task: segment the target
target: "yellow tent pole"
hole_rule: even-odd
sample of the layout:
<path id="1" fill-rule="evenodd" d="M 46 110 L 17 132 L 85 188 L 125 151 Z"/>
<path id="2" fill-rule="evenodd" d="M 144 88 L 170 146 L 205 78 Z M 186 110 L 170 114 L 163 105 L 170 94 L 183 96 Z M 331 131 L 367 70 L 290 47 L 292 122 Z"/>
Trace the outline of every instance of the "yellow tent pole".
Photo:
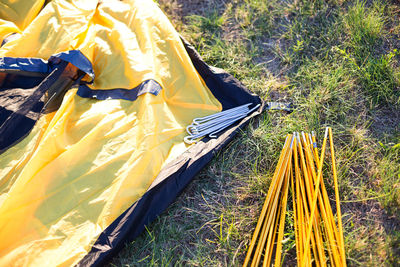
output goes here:
<path id="1" fill-rule="evenodd" d="M 326 128 L 323 144 L 321 154 L 321 158 L 320 163 L 318 169 L 317 181 L 315 187 L 317 189 L 319 188 L 322 175 L 322 168 L 324 160 L 325 151 L 328 132 L 328 128 Z M 315 190 L 315 194 L 312 199 L 313 199 L 312 205 L 311 207 L 310 222 L 314 219 L 319 190 Z M 307 229 L 306 244 L 305 250 L 309 250 L 309 243 L 311 236 L 312 225 L 310 224 Z M 337 256 L 334 252 L 334 258 L 338 257 Z"/>
<path id="2" fill-rule="evenodd" d="M 265 253 L 264 257 L 263 266 L 269 266 L 272 258 L 272 254 L 278 226 L 278 222 L 280 217 L 281 211 L 281 205 L 279 205 L 279 207 L 278 211 L 273 214 L 274 222 L 274 227 L 270 227 L 268 233 L 268 239 L 266 244 Z M 281 194 L 282 194 L 282 192 L 278 193 Z"/>
<path id="3" fill-rule="evenodd" d="M 272 213 L 269 213 L 266 228 L 267 230 L 270 229 L 271 225 L 274 220 L 276 216 L 276 212 L 279 200 L 279 197 L 286 172 L 287 172 L 288 164 L 291 160 L 292 151 L 291 148 L 293 143 L 293 139 L 292 137 L 291 141 L 287 156 L 283 164 L 284 164 L 283 172 L 281 171 L 279 176 L 277 177 L 279 185 L 272 195 L 274 196 L 273 203 L 273 209 Z M 257 266 L 260 260 L 261 256 L 262 250 L 264 246 L 267 236 L 266 234 L 263 234 L 263 238 L 258 243 L 255 257 L 255 261 L 253 257 L 253 261 L 251 265 L 252 266 Z"/>
<path id="4" fill-rule="evenodd" d="M 312 236 L 311 234 L 311 239 L 312 249 L 315 260 L 317 267 L 319 266 L 319 262 L 318 259 L 320 256 L 320 249 L 322 246 L 322 242 L 319 242 L 319 241 L 316 235 L 315 235 L 317 231 L 316 226 L 317 228 L 317 221 L 315 217 L 312 223 L 312 226 L 314 230 Z M 305 220 L 305 227 L 311 223 L 309 214 L 308 203 L 307 204 L 308 189 L 304 189 L 307 187 L 303 182 L 304 181 L 300 181 L 300 187 L 302 191 L 302 199 L 304 211 L 304 215 L 303 217 Z M 304 180 L 307 179 L 307 174 L 304 174 L 304 171 L 303 174 Z"/>
<path id="5" fill-rule="evenodd" d="M 326 267 L 326 257 L 324 251 L 324 246 L 322 232 L 323 232 L 322 223 L 321 225 L 322 220 L 319 213 L 321 213 L 323 218 L 325 214 L 324 204 L 320 193 L 318 196 L 321 212 L 316 211 L 314 223 L 315 224 L 314 229 L 315 236 L 319 255 L 319 262 L 316 261 L 317 265 L 319 264 Z M 309 186 L 311 193 L 311 195 L 314 194 L 314 189 L 312 185 L 314 184 L 313 179 L 312 171 L 314 170 L 315 158 L 311 157 L 306 153 L 307 170 L 309 179 L 310 179 Z M 313 142 L 309 142 L 311 139 L 310 135 L 302 133 L 303 139 L 305 145 L 304 150 L 310 150 Z"/>
<path id="6" fill-rule="evenodd" d="M 318 150 L 317 146 L 316 137 L 313 131 L 312 133 L 313 149 L 313 150 L 315 157 L 317 165 L 318 167 L 319 163 L 319 159 Z"/>
<path id="7" fill-rule="evenodd" d="M 298 255 L 298 259 L 301 263 L 302 262 L 306 259 L 303 259 L 303 253 L 305 238 L 305 233 L 303 219 L 303 211 L 301 198 L 300 185 L 300 178 L 301 180 L 299 169 L 298 171 L 298 166 L 295 166 L 296 170 L 296 200 L 298 219 L 298 223 L 299 241 L 298 246 L 299 244 L 299 249 L 300 255 Z M 297 165 L 297 158 L 295 155 L 295 165 Z"/>
<path id="8" fill-rule="evenodd" d="M 306 232 L 305 228 L 306 224 L 304 216 L 304 210 L 303 203 L 301 198 L 301 194 L 300 181 L 297 181 L 297 186 L 299 191 L 297 195 L 298 199 L 297 200 L 299 219 L 299 231 L 301 250 L 302 254 L 300 256 L 300 263 L 309 262 L 309 257 L 310 256 L 308 251 L 306 252 L 304 251 L 305 243 L 305 238 Z"/>
<path id="9" fill-rule="evenodd" d="M 334 221 L 332 213 L 327 212 L 326 214 L 324 207 L 324 204 L 321 202 L 322 200 L 320 193 L 319 195 L 315 190 L 312 192 L 313 196 L 317 194 L 319 201 L 322 215 L 327 227 L 326 227 L 328 235 L 328 241 L 329 241 L 331 245 L 333 250 L 332 250 L 334 257 L 336 263 L 340 259 L 338 255 L 339 251 L 337 250 L 339 249 L 335 241 L 336 241 L 335 237 L 337 232 L 336 226 L 334 223 Z M 305 148 L 305 154 L 309 161 L 312 159 L 311 154 L 312 153 L 309 149 Z M 311 167 L 312 173 L 312 175 L 315 183 L 316 178 L 315 169 Z M 305 136 L 303 134 L 303 138 L 304 144 L 306 141 Z M 322 179 L 322 175 L 321 173 L 320 182 Z M 319 214 L 315 214 L 316 217 Z M 312 203 L 312 201 L 309 202 Z M 318 190 L 319 192 L 319 187 Z M 331 216 L 328 215 L 330 214 Z"/>
<path id="10" fill-rule="evenodd" d="M 325 228 L 327 231 L 327 239 L 330 246 L 330 250 L 328 250 L 329 255 L 332 263 L 332 252 L 336 261 L 337 262 L 341 258 L 337 256 L 340 255 L 340 248 L 337 242 L 339 239 L 339 234 L 335 222 L 330 204 L 327 194 L 326 189 L 324 186 L 323 177 L 321 180 L 321 192 L 320 196 L 324 200 L 325 204 L 321 209 L 321 212 L 323 216 L 326 227 Z M 312 169 L 312 174 L 315 182 L 316 178 L 315 171 L 316 170 Z M 306 155 L 311 158 L 312 151 L 307 151 Z M 336 259 L 335 257 L 336 254 Z"/>
<path id="11" fill-rule="evenodd" d="M 264 246 L 268 236 L 268 231 L 270 231 L 271 226 L 274 221 L 276 217 L 276 213 L 278 208 L 279 193 L 277 194 L 273 194 L 273 198 L 272 209 L 271 211 L 267 213 L 267 216 L 264 222 L 264 225 L 261 234 L 260 238 L 257 245 L 255 254 L 252 261 L 251 266 L 258 266 Z M 277 190 L 275 190 L 275 192 L 279 192 L 282 186 L 282 184 L 283 178 L 281 174 L 277 179 L 278 179 L 279 183 Z"/>
<path id="12" fill-rule="evenodd" d="M 262 208 L 262 210 L 255 229 L 250 244 L 249 248 L 244 261 L 243 266 L 248 266 L 249 261 L 251 256 L 261 227 L 268 207 L 271 196 L 270 193 L 270 189 L 267 194 L 267 197 Z M 290 140 L 290 135 L 286 136 L 286 140 L 279 159 L 278 164 L 273 177 L 272 179 L 271 186 L 269 187 L 273 187 L 277 181 L 274 179 L 278 174 L 281 169 L 282 163 L 285 157 L 287 149 L 288 149 Z M 272 190 L 271 193 L 272 195 Z"/>
<path id="13" fill-rule="evenodd" d="M 330 213 L 330 217 L 331 219 L 330 224 L 325 227 L 324 226 L 325 236 L 328 240 L 328 236 L 326 227 L 330 227 L 331 224 L 335 224 L 333 216 L 332 210 L 327 193 L 323 179 L 322 178 L 321 183 L 321 184 L 325 206 L 325 210 Z M 313 148 L 314 156 L 316 160 L 317 166 L 319 165 L 319 160 L 316 136 L 313 130 L 312 132 L 312 136 Z M 331 264 L 332 262 L 333 264 L 333 260 L 332 249 L 330 243 L 331 242 L 327 242 L 327 249 Z"/>
<path id="14" fill-rule="evenodd" d="M 289 157 L 287 162 L 287 166 L 285 174 L 282 178 L 284 184 L 283 185 L 283 190 L 278 190 L 280 191 L 275 192 L 276 196 L 276 198 L 279 202 L 279 208 L 278 215 L 277 217 L 275 212 L 273 215 L 274 227 L 269 227 L 268 240 L 266 246 L 263 264 L 263 266 L 268 266 L 270 263 L 272 256 L 273 250 L 276 234 L 275 234 L 277 229 L 278 223 L 282 217 L 283 212 L 287 211 L 286 210 L 286 204 L 285 206 L 282 202 L 283 193 L 288 191 L 289 182 L 288 173 L 289 173 L 292 159 L 292 151 L 290 151 L 289 152 Z M 290 149 L 291 150 L 291 149 L 293 145 L 293 137 L 292 139 Z M 277 246 L 278 248 L 279 244 L 278 242 Z"/>
<path id="15" fill-rule="evenodd" d="M 322 198 L 323 202 L 325 205 L 325 210 L 327 213 L 332 210 L 330 204 L 329 199 L 327 195 L 326 187 L 325 186 L 324 180 L 322 177 L 321 182 L 321 186 Z M 319 166 L 319 158 L 318 153 L 315 136 L 313 131 L 312 136 L 313 137 L 310 137 L 313 144 L 313 148 L 312 151 L 315 159 L 316 165 L 317 166 Z M 315 178 L 316 175 L 314 175 Z M 313 173 L 315 174 L 315 172 Z"/>
<path id="16" fill-rule="evenodd" d="M 324 240 L 326 241 L 329 259 L 332 266 L 346 266 L 342 223 L 335 157 L 334 152 L 332 128 L 326 127 L 321 153 L 319 157 L 314 131 L 310 134 L 302 132 L 302 140 L 297 132 L 287 136 L 263 206 L 243 266 L 248 266 L 252 256 L 251 267 L 256 267 L 260 262 L 263 251 L 265 250 L 263 266 L 270 266 L 273 252 L 275 251 L 274 266 L 280 266 L 281 262 L 284 231 L 289 188 L 291 185 L 292 191 L 295 235 L 296 243 L 297 265 L 302 266 L 308 266 L 312 265 L 311 251 L 314 256 L 316 267 L 327 265 Z M 322 171 L 328 138 L 328 132 L 332 161 L 332 169 L 335 186 L 335 197 L 338 213 L 338 228 L 336 225 L 332 210 L 325 186 Z"/>
<path id="17" fill-rule="evenodd" d="M 323 202 L 325 205 L 325 210 L 328 216 L 328 212 L 330 216 L 327 217 L 331 219 L 331 223 L 335 224 L 331 206 L 329 201 L 329 197 L 328 197 L 324 181 L 323 177 L 321 180 L 321 186 L 322 198 Z M 316 164 L 318 167 L 319 162 L 319 158 L 317 149 L 317 145 L 313 146 L 313 147 L 312 151 L 315 159 L 316 159 Z M 314 144 L 317 144 L 316 143 L 315 136 L 313 132 L 313 136 L 309 135 L 311 140 Z M 337 231 L 334 231 L 335 234 L 337 234 Z M 316 177 L 316 175 L 313 176 Z"/>
<path id="18" fill-rule="evenodd" d="M 291 160 L 290 160 L 288 168 L 287 175 L 285 178 L 285 183 L 283 199 L 281 207 L 281 212 L 279 226 L 278 238 L 277 243 L 277 247 L 275 257 L 275 266 L 280 266 L 282 247 L 282 243 L 284 231 L 286 210 L 288 194 L 289 185 L 289 181 L 292 171 L 292 167 Z"/>
<path id="19" fill-rule="evenodd" d="M 302 132 L 302 135 L 304 135 L 306 139 L 307 147 L 308 148 L 312 151 L 313 151 L 313 144 L 311 136 L 309 133 L 306 133 Z M 312 154 L 312 158 L 313 160 L 311 161 L 316 162 L 317 162 L 317 160 L 314 154 Z"/>
<path id="20" fill-rule="evenodd" d="M 277 221 L 279 220 L 280 212 L 280 207 L 277 213 L 276 211 L 274 214 L 274 227 L 270 227 L 269 230 L 268 235 L 268 239 L 266 245 L 264 259 L 263 266 L 269 266 L 271 261 L 273 249 L 273 245 L 275 241 L 276 233 L 278 225 Z"/>
<path id="21" fill-rule="evenodd" d="M 251 267 L 256 267 L 260 262 L 263 251 L 265 250 L 263 266 L 270 266 L 273 252 L 275 251 L 274 266 L 280 266 L 282 257 L 282 243 L 284 232 L 287 204 L 290 185 L 292 189 L 293 206 L 297 261 L 298 266 L 310 266 L 312 262 L 311 252 L 314 256 L 316 267 L 327 265 L 324 240 L 326 241 L 329 259 L 332 266 L 346 266 L 342 225 L 336 167 L 333 144 L 332 128 L 326 127 L 320 158 L 319 156 L 314 133 L 310 134 L 302 132 L 301 141 L 298 133 L 288 134 L 276 168 L 258 221 L 243 266 L 248 266 L 252 256 Z M 336 203 L 338 212 L 338 221 L 339 227 L 337 228 L 323 178 L 322 171 L 328 138 L 328 132 L 332 159 L 332 170 L 334 178 Z"/>
<path id="22" fill-rule="evenodd" d="M 268 213 L 268 217 L 265 219 L 261 234 L 259 239 L 253 259 L 250 266 L 253 267 L 258 266 L 261 259 L 262 252 L 264 248 L 265 243 L 269 240 L 269 233 L 271 230 L 271 226 L 274 221 L 275 223 L 278 206 L 277 204 L 276 206 L 274 201 L 272 208 L 272 210 Z"/>
<path id="23" fill-rule="evenodd" d="M 305 184 L 305 192 L 303 198 L 304 204 L 307 208 L 307 199 L 308 203 L 312 203 L 312 195 L 314 195 L 312 177 L 309 172 L 311 167 L 310 166 L 311 162 L 309 162 L 309 157 L 304 157 L 303 152 L 303 148 L 305 153 L 308 145 L 306 141 L 303 137 L 303 143 L 298 135 L 298 142 L 300 143 L 300 147 L 299 151 L 304 178 Z M 309 216 L 308 207 L 306 210 L 308 220 L 313 222 L 312 226 L 314 230 L 315 235 L 315 239 L 318 253 L 319 262 L 317 258 L 317 254 L 315 254 L 315 259 L 317 266 L 321 260 L 321 262 L 326 262 L 325 257 L 323 250 L 323 244 L 322 237 L 318 228 L 319 214 L 317 209 L 315 217 L 313 220 Z M 302 133 L 302 134 L 304 138 L 304 134 Z M 304 147 L 303 145 L 304 142 Z M 314 251 L 314 246 L 313 249 Z"/>
<path id="24" fill-rule="evenodd" d="M 318 194 L 318 196 L 322 217 L 323 215 L 323 220 L 326 226 L 324 229 L 327 231 L 326 237 L 329 242 L 327 243 L 331 246 L 331 250 L 328 250 L 328 253 L 333 252 L 336 256 L 339 252 L 339 247 L 337 246 L 336 239 L 338 239 L 338 232 L 335 223 L 332 211 L 322 177 L 321 178 L 321 188 L 317 189 L 321 190 L 321 194 Z M 312 159 L 311 154 L 313 152 L 307 149 L 305 153 L 308 159 L 310 160 Z M 315 169 L 311 167 L 312 176 L 314 179 L 314 183 L 316 180 Z M 331 260 L 332 263 L 332 256 L 329 255 Z M 305 138 L 303 135 L 303 140 Z M 336 262 L 338 259 L 336 257 Z"/>
<path id="25" fill-rule="evenodd" d="M 342 258 L 342 262 L 343 266 L 346 266 L 346 262 L 344 246 L 343 232 L 342 223 L 342 218 L 340 204 L 339 191 L 338 186 L 338 182 L 336 170 L 335 154 L 334 152 L 333 137 L 332 130 L 329 126 L 329 134 L 330 146 L 332 162 L 332 168 L 334 181 L 335 191 L 336 204 L 337 208 L 338 222 L 339 234 L 340 250 Z"/>
<path id="26" fill-rule="evenodd" d="M 314 156 L 315 161 L 317 166 L 319 166 L 319 160 L 317 142 L 316 137 L 314 131 L 311 132 L 312 149 Z M 325 184 L 323 178 L 321 181 L 322 192 L 323 198 L 325 205 L 325 211 L 330 212 L 328 211 L 332 211 L 327 194 L 325 187 Z M 333 258 L 332 251 L 330 243 L 328 239 L 327 227 L 329 227 L 329 225 L 325 225 L 325 227 L 322 227 L 323 229 L 324 234 L 325 238 L 323 239 L 327 240 L 326 244 L 327 248 L 327 250 L 330 262 L 333 263 Z"/>
<path id="27" fill-rule="evenodd" d="M 297 142 L 298 142 L 296 133 L 292 134 L 296 137 L 295 144 L 296 144 L 293 149 L 294 157 L 293 157 L 295 169 L 295 176 L 296 192 L 296 196 L 297 214 L 298 220 L 297 224 L 298 224 L 299 241 L 296 245 L 300 246 L 299 247 L 299 251 L 300 255 L 298 255 L 298 260 L 301 264 L 306 259 L 303 259 L 303 251 L 305 239 L 304 237 L 305 233 L 303 221 L 303 210 L 301 196 L 301 192 L 300 183 L 302 178 L 301 177 L 301 173 L 299 169 L 298 158 L 298 146 Z"/>
<path id="28" fill-rule="evenodd" d="M 299 167 L 298 171 L 301 175 L 302 172 L 304 179 L 304 183 L 302 178 L 299 180 L 299 184 L 300 182 L 301 200 L 304 214 L 303 212 L 302 216 L 303 220 L 304 232 L 303 238 L 304 246 L 305 248 L 305 242 L 307 242 L 305 238 L 306 234 L 306 230 L 305 230 L 310 223 L 308 206 L 307 202 L 307 198 L 311 197 L 310 196 L 310 191 L 308 183 L 308 175 L 306 171 L 301 172 Z M 318 256 L 317 249 L 318 243 L 316 246 L 316 241 L 314 237 L 314 235 L 312 235 L 311 241 L 313 253 L 316 259 L 317 259 Z M 300 140 L 298 136 L 298 141 L 299 147 L 298 151 L 299 151 L 303 171 L 305 168 L 305 164 L 302 152 L 302 145 Z M 307 253 L 308 253 L 308 257 L 306 260 L 311 263 L 311 255 L 307 248 L 306 254 Z M 317 224 L 315 219 L 312 227 L 315 228 Z M 320 261 L 316 260 L 316 264 L 319 265 L 319 262 Z M 307 241 L 310 242 L 310 240 Z"/>
<path id="29" fill-rule="evenodd" d="M 296 136 L 297 140 L 297 144 L 295 158 L 295 165 L 297 178 L 296 181 L 296 186 L 298 191 L 297 194 L 297 199 L 299 218 L 300 231 L 301 248 L 302 254 L 300 258 L 300 261 L 305 264 L 307 263 L 311 263 L 311 256 L 309 251 L 304 251 L 306 239 L 305 241 L 306 232 L 305 227 L 306 229 L 306 222 L 305 218 L 307 206 L 305 192 L 301 173 L 300 168 L 298 165 L 298 153 L 301 149 L 300 141 L 297 135 Z"/>
<path id="30" fill-rule="evenodd" d="M 298 218 L 296 206 L 296 201 L 295 201 L 297 196 L 295 196 L 294 176 L 292 171 L 290 179 L 291 187 L 292 198 L 293 206 L 293 217 L 295 233 L 295 243 L 296 251 L 297 265 L 300 266 L 300 259 L 299 257 L 301 253 L 300 250 L 299 245 L 300 247 L 299 235 L 297 221 L 298 223 Z M 294 141 L 294 145 L 293 150 L 295 150 L 296 144 L 296 138 Z M 295 154 L 295 152 L 292 153 Z"/>
<path id="31" fill-rule="evenodd" d="M 287 165 L 288 162 L 291 157 L 291 149 L 287 149 L 286 151 L 288 151 L 285 156 L 283 163 L 280 167 L 278 175 L 275 179 L 277 180 L 278 184 L 276 191 L 280 191 L 280 190 L 282 186 L 283 178 L 286 171 Z M 264 231 L 263 233 L 261 233 L 262 238 L 259 241 L 257 245 L 255 253 L 251 266 L 257 266 L 260 260 L 262 251 L 263 248 L 267 237 L 267 236 Z M 271 193 L 272 194 L 269 194 L 270 199 L 273 195 L 274 197 L 272 207 L 272 214 L 276 212 L 279 194 L 275 194 Z M 268 215 L 266 228 L 267 230 L 270 226 L 272 222 L 271 211 Z M 271 192 L 275 192 L 274 188 L 269 187 Z M 290 134 L 288 138 L 292 139 Z"/>
<path id="32" fill-rule="evenodd" d="M 266 216 L 264 219 L 261 230 L 259 235 L 257 244 L 250 266 L 256 266 L 260 258 L 262 253 L 264 243 L 267 237 L 268 229 L 268 225 L 270 221 L 270 216 L 272 216 L 276 212 L 276 208 L 273 207 L 275 206 L 271 206 L 271 202 L 269 202 L 269 205 L 267 211 Z"/>

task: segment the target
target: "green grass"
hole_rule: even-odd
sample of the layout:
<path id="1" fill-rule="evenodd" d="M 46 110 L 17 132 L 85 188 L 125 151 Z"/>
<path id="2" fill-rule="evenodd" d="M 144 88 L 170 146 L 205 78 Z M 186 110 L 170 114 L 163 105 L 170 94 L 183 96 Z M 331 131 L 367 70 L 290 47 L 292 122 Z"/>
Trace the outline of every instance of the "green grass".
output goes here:
<path id="1" fill-rule="evenodd" d="M 349 266 L 400 266 L 400 83 L 399 68 L 400 4 L 372 0 L 367 2 L 355 1 L 290 0 L 286 1 L 240 0 L 211 0 L 207 1 L 159 0 L 160 6 L 165 10 L 181 34 L 194 45 L 207 63 L 225 69 L 265 100 L 291 101 L 297 107 L 293 113 L 271 112 L 260 115 L 201 172 L 171 207 L 166 211 L 112 261 L 111 266 L 238 266 L 242 263 L 286 135 L 294 130 L 316 131 L 321 139 L 323 128 L 329 126 L 333 127 L 341 197 L 347 261 Z M 295 248 L 292 216 L 289 208 L 284 249 L 284 264 L 295 265 Z M 332 180 L 327 180 L 328 194 L 333 200 Z"/>
<path id="2" fill-rule="evenodd" d="M 374 51 L 375 45 L 383 36 L 385 18 L 382 16 L 384 8 L 380 2 L 375 1 L 372 7 L 366 7 L 364 2 L 359 2 L 359 1 L 349 8 L 347 13 L 344 17 L 344 23 L 348 34 L 348 38 L 356 56 L 362 58 Z"/>

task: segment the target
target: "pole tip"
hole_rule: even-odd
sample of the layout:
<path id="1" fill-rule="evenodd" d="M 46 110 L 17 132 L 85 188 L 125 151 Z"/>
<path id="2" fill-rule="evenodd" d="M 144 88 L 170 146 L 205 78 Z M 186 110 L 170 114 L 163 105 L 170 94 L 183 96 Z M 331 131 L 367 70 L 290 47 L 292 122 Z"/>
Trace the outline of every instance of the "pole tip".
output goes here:
<path id="1" fill-rule="evenodd" d="M 306 139 L 304 131 L 301 132 L 301 133 L 304 143 L 306 143 Z"/>
<path id="2" fill-rule="evenodd" d="M 295 136 L 293 134 L 292 136 L 292 140 L 291 141 L 290 148 L 294 147 L 293 146 L 293 144 Z"/>

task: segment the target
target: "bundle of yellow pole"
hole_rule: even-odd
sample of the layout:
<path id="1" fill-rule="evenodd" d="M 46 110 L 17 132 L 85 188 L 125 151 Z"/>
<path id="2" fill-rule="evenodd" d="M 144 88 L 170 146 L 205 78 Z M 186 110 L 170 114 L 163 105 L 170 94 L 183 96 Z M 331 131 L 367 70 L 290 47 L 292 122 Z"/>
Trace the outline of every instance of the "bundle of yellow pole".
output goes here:
<path id="1" fill-rule="evenodd" d="M 291 187 L 291 193 L 293 212 L 297 262 L 298 266 L 309 266 L 313 265 L 320 266 L 346 266 L 339 195 L 332 132 L 331 128 L 326 128 L 320 155 L 318 153 L 316 138 L 315 134 L 301 133 L 288 134 L 275 171 L 259 218 L 250 243 L 243 266 L 259 266 L 261 262 L 265 266 L 280 266 L 282 262 L 282 241 L 284 236 L 286 211 L 288 204 L 289 187 Z M 335 220 L 324 182 L 323 169 L 328 133 L 329 137 L 332 166 L 332 176 L 334 180 L 337 223 Z"/>

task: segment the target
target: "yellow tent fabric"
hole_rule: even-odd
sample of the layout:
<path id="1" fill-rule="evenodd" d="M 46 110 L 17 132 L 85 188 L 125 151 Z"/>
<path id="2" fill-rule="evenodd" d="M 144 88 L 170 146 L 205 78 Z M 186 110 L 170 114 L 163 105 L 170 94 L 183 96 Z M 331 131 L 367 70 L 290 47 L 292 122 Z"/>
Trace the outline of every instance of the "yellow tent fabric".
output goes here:
<path id="1" fill-rule="evenodd" d="M 21 30 L 25 29 L 32 21 L 37 15 L 43 6 L 45 1 L 43 0 L 0 0 L 0 20 L 11 21 Z"/>
<path id="2" fill-rule="evenodd" d="M 3 41 L 3 40 L 12 34 L 16 33 L 20 33 L 20 31 L 19 29 L 13 22 L 0 19 L 0 45 Z"/>
<path id="3" fill-rule="evenodd" d="M 88 252 L 100 233 L 131 205 L 144 194 L 163 166 L 184 152 L 188 148 L 183 142 L 186 127 L 195 118 L 221 111 L 222 106 L 210 92 L 192 64 L 174 28 L 152 0 L 111 1 L 58 1 L 50 2 L 23 32 L 20 38 L 9 42 L 0 48 L 0 57 L 39 57 L 45 59 L 56 53 L 76 49 L 81 51 L 92 62 L 96 77 L 91 89 L 134 88 L 145 80 L 154 79 L 163 87 L 158 96 L 147 93 L 138 97 L 136 101 L 113 99 L 104 101 L 78 97 L 76 89 L 68 90 L 60 107 L 56 112 L 42 116 L 31 132 L 24 140 L 0 155 L 0 266 L 71 266 L 79 262 Z M 4 28 L 6 24 L 0 24 L 0 34 Z"/>

